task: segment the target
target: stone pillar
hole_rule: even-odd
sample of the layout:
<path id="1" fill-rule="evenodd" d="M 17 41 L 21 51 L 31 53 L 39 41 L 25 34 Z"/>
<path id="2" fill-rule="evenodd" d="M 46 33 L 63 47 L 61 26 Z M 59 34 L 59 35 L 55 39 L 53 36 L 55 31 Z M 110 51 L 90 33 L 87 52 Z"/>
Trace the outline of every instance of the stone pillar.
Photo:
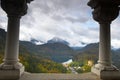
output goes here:
<path id="1" fill-rule="evenodd" d="M 113 79 L 120 79 L 120 73 L 118 69 L 114 66 L 112 65 L 111 54 L 111 42 L 110 27 L 111 22 L 115 19 L 116 19 L 119 13 L 119 7 L 118 7 L 119 5 L 109 0 L 108 1 L 96 0 L 89 0 L 91 1 L 87 4 L 95 10 L 92 12 L 94 20 L 96 20 L 100 25 L 100 35 L 99 50 L 99 57 L 98 64 L 94 65 L 91 70 L 91 71 L 97 75 L 102 79 L 108 80 Z"/>
<path id="2" fill-rule="evenodd" d="M 105 66 L 111 66 L 111 53 L 110 50 L 111 52 L 110 47 L 111 49 L 110 40 L 110 36 L 111 38 L 110 33 L 110 23 L 106 23 L 102 24 L 101 22 L 100 27 L 100 36 L 99 49 L 99 59 L 98 63 L 99 63 Z"/>
<path id="3" fill-rule="evenodd" d="M 4 64 L 2 68 L 5 69 L 14 69 L 15 67 L 15 69 L 23 67 L 18 61 L 19 61 L 18 57 L 19 55 L 19 33 L 20 21 L 20 17 L 16 16 L 8 16 L 8 26 L 7 33 L 6 44 L 4 60 Z"/>
<path id="4" fill-rule="evenodd" d="M 15 79 L 19 79 L 22 74 L 23 74 L 24 70 L 24 66 L 20 63 L 19 62 L 19 58 L 18 60 L 19 54 L 19 34 L 20 22 L 21 16 L 25 15 L 27 12 L 27 1 L 31 2 L 29 1 L 31 0 L 1 0 L 1 6 L 3 10 L 7 13 L 8 19 L 7 34 L 6 46 L 5 51 L 4 60 L 2 61 L 4 61 L 0 66 L 0 79 L 4 80 L 5 79 L 10 79 L 8 80 Z"/>

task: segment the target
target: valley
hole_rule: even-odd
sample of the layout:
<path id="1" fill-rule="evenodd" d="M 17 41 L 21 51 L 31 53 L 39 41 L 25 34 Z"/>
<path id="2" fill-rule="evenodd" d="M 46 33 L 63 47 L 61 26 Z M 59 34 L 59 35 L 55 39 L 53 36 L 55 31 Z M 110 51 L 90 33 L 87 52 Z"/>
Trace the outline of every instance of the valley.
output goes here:
<path id="1" fill-rule="evenodd" d="M 88 62 L 90 61 L 94 64 L 97 62 L 98 58 L 98 48 L 99 43 L 93 43 L 89 44 L 84 47 L 70 47 L 68 42 L 59 38 L 53 38 L 46 43 L 40 44 L 36 44 L 36 41 L 38 40 L 24 41 L 20 41 L 20 48 L 19 50 L 21 63 L 23 63 L 25 65 L 26 71 L 33 73 L 67 73 L 71 73 L 71 71 L 73 72 L 74 70 L 78 72 L 76 73 L 80 73 L 89 72 L 92 65 L 89 66 Z M 1 29 L 0 30 L 0 63 L 2 63 L 3 55 L 4 55 L 5 47 L 6 34 L 5 30 Z M 112 56 L 113 64 L 120 68 L 120 49 L 115 49 L 117 50 L 112 49 L 111 52 L 112 52 Z M 62 63 L 68 60 L 71 59 L 74 61 L 68 65 L 70 67 L 66 67 L 61 64 Z M 70 69 L 67 69 L 68 68 Z M 79 68 L 81 69 L 78 69 Z"/>

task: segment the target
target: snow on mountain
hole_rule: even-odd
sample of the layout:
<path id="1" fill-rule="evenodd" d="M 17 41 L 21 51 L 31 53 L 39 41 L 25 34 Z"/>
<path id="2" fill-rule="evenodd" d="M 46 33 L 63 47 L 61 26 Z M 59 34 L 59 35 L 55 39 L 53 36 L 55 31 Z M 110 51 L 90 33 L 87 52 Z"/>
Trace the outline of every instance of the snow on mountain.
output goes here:
<path id="1" fill-rule="evenodd" d="M 54 37 L 46 42 L 39 40 L 35 40 L 37 39 L 32 38 L 30 42 L 34 43 L 32 44 L 40 45 L 48 43 L 61 43 L 67 45 L 73 49 L 75 50 L 79 50 L 84 47 L 88 45 L 89 44 L 91 43 L 78 42 L 80 43 L 78 43 L 73 45 L 65 40 L 62 39 L 58 37 Z M 114 50 L 116 50 L 120 48 L 112 45 L 111 44 L 111 49 Z"/>
<path id="2" fill-rule="evenodd" d="M 68 45 L 70 44 L 66 41 L 60 38 L 56 37 L 52 38 L 52 39 L 47 41 L 47 43 L 62 43 Z"/>
<path id="3" fill-rule="evenodd" d="M 31 42 L 36 45 L 41 45 L 45 43 L 45 42 L 34 39 L 31 39 Z"/>

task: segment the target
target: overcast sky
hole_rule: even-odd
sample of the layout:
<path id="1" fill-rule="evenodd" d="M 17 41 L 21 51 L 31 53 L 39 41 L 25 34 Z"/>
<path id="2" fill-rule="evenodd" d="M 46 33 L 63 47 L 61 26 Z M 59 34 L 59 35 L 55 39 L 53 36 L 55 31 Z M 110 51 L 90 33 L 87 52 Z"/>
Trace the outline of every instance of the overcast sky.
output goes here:
<path id="1" fill-rule="evenodd" d="M 22 17 L 21 21 L 20 34 L 20 40 L 25 40 L 29 41 L 33 38 L 42 41 L 47 42 L 47 40 L 49 40 L 54 37 L 58 37 L 65 40 L 69 42 L 71 46 L 81 46 L 83 42 L 84 43 L 91 43 L 98 42 L 99 40 L 99 24 L 92 19 L 92 15 L 91 12 L 92 12 L 91 8 L 87 6 L 87 4 L 88 0 L 35 0 L 30 4 L 29 5 L 28 14 L 23 17 Z M 120 24 L 120 18 L 118 17 L 112 24 L 111 30 L 112 34 L 112 46 L 117 47 L 115 48 L 120 48 L 120 38 L 119 33 L 120 35 L 120 28 L 119 30 Z M 3 12 L 1 8 L 0 9 L 0 27 L 4 28 L 4 29 L 8 28 L 6 27 L 7 19 L 6 14 Z"/>

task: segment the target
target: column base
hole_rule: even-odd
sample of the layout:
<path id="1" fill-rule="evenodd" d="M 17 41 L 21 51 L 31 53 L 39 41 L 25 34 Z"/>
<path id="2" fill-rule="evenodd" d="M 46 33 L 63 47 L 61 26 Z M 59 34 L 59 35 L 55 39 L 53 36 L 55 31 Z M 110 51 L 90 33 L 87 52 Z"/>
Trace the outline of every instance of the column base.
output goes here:
<path id="1" fill-rule="evenodd" d="M 0 80 L 18 80 L 24 72 L 24 66 L 22 66 L 17 69 L 2 69 L 1 67 L 0 72 Z"/>
<path id="2" fill-rule="evenodd" d="M 92 67 L 91 72 L 95 74 L 99 77 L 101 78 L 99 79 L 108 80 L 120 80 L 120 71 L 114 66 L 109 66 L 111 67 L 107 66 L 106 66 L 103 68 L 104 67 L 99 64 L 96 64 L 96 65 Z"/>

